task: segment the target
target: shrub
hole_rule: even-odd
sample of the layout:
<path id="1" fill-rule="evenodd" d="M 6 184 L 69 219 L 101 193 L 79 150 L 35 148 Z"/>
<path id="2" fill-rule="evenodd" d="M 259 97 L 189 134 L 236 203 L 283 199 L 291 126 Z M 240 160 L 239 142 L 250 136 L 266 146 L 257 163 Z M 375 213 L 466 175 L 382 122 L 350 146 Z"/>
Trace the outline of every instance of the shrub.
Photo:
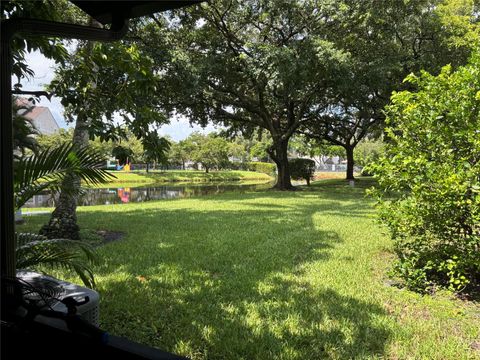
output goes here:
<path id="1" fill-rule="evenodd" d="M 354 154 L 356 165 L 362 166 L 361 176 L 372 176 L 374 175 L 371 170 L 372 166 L 376 163 L 385 150 L 384 149 L 384 144 L 382 140 L 367 140 L 362 141 L 355 147 Z"/>
<path id="2" fill-rule="evenodd" d="M 310 181 L 313 177 L 315 172 L 315 161 L 310 159 L 298 158 L 288 160 L 289 164 L 290 174 L 292 179 L 297 180 L 306 179 L 308 187 L 310 185 Z"/>
<path id="3" fill-rule="evenodd" d="M 478 53 L 472 57 L 470 64 L 453 72 L 449 66 L 443 68 L 442 72 L 436 77 L 424 72 L 418 77 L 411 75 L 406 79 L 419 89 L 415 92 L 404 91 L 393 95 L 392 105 L 387 108 L 387 140 L 386 153 L 374 168 L 380 187 L 373 193 L 378 194 L 381 218 L 390 229 L 398 258 L 395 268 L 396 273 L 405 280 L 409 288 L 424 291 L 440 286 L 457 292 L 476 288 L 480 283 L 480 57 Z"/>
<path id="4" fill-rule="evenodd" d="M 119 145 L 112 149 L 112 156 L 113 156 L 118 160 L 120 165 L 125 165 L 133 154 L 133 152 L 130 148 Z"/>
<path id="5" fill-rule="evenodd" d="M 248 170 L 267 174 L 267 175 L 274 176 L 276 171 L 276 165 L 271 163 L 261 162 L 248 162 L 247 165 Z"/>

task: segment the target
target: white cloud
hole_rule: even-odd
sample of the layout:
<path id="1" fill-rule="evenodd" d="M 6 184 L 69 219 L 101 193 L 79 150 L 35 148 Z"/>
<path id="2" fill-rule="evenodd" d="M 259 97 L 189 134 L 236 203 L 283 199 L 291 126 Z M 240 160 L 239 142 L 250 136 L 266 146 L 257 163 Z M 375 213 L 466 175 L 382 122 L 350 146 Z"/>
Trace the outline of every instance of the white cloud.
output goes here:
<path id="1" fill-rule="evenodd" d="M 182 140 L 188 137 L 192 133 L 197 131 L 206 134 L 215 131 L 217 131 L 221 128 L 210 124 L 209 124 L 204 128 L 200 126 L 195 124 L 191 125 L 189 121 L 186 117 L 180 116 L 176 116 L 170 119 L 170 123 L 162 126 L 158 132 L 162 135 L 169 135 L 173 140 L 178 141 Z"/>

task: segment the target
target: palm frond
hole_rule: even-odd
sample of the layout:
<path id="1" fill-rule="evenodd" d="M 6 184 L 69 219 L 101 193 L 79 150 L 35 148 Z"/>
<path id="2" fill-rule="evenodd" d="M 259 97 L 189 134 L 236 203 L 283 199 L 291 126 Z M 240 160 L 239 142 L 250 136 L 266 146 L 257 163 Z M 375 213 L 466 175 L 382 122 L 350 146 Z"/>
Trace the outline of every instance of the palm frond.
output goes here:
<path id="1" fill-rule="evenodd" d="M 72 144 L 64 144 L 55 148 L 50 148 L 40 154 L 28 157 L 19 161 L 15 165 L 15 177 L 14 181 L 15 203 L 17 209 L 24 205 L 32 196 L 48 188 L 56 191 L 61 188 L 64 191 L 75 191 L 75 186 L 62 186 L 62 182 L 70 176 L 75 176 L 89 184 L 97 184 L 105 182 L 114 176 L 103 169 L 99 168 L 103 162 L 102 156 L 88 148 L 75 149 Z"/>
<path id="2" fill-rule="evenodd" d="M 17 247 L 16 251 L 17 261 L 17 268 L 24 269 L 33 269 L 39 265 L 45 265 L 51 267 L 58 267 L 73 270 L 82 280 L 86 286 L 95 287 L 94 275 L 89 265 L 95 264 L 98 261 L 97 256 L 92 246 L 81 241 L 64 239 L 48 239 L 41 235 L 21 233 L 17 235 Z"/>
<path id="3" fill-rule="evenodd" d="M 18 248 L 31 242 L 45 240 L 48 238 L 44 236 L 39 234 L 31 233 L 16 233 L 16 244 L 17 248 Z"/>
<path id="4" fill-rule="evenodd" d="M 20 209 L 29 199 L 45 190 L 50 190 L 54 192 L 59 191 L 61 186 L 61 180 L 56 180 L 54 181 L 47 181 L 35 183 L 25 187 L 15 193 L 15 205 L 16 209 Z"/>
<path id="5" fill-rule="evenodd" d="M 65 144 L 58 147 L 50 148 L 43 152 L 20 160 L 15 165 L 14 187 L 15 195 L 15 204 L 17 209 L 24 205 L 31 197 L 46 189 L 56 191 L 60 190 L 75 193 L 79 192 L 78 186 L 73 186 L 74 181 L 78 179 L 90 184 L 98 184 L 115 177 L 99 167 L 103 162 L 103 157 L 90 149 L 86 148 L 76 149 L 72 144 Z M 94 276 L 90 266 L 94 264 L 97 260 L 96 254 L 92 246 L 81 241 L 64 239 L 48 239 L 42 235 L 17 233 L 17 247 L 16 251 L 17 263 L 17 268 L 34 270 L 40 265 L 44 266 L 65 268 L 76 272 L 86 286 L 95 287 Z"/>

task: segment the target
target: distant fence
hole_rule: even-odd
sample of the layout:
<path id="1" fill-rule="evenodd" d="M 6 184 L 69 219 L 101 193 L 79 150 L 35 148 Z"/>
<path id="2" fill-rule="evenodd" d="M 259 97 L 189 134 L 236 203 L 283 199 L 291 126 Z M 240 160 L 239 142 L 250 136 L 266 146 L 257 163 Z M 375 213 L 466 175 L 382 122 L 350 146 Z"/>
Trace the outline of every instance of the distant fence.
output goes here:
<path id="1" fill-rule="evenodd" d="M 324 164 L 318 165 L 317 163 L 316 167 L 316 171 L 321 172 L 346 172 L 347 166 L 346 164 Z M 175 165 L 171 166 L 169 164 L 168 168 L 157 164 L 155 168 L 157 170 L 182 170 L 182 167 L 177 165 L 176 167 Z M 146 164 L 131 164 L 131 170 L 146 170 L 147 167 Z M 355 166 L 354 169 L 355 172 L 361 172 L 362 168 L 363 167 Z M 150 170 L 154 170 L 152 164 L 150 166 Z M 190 166 L 186 169 L 192 169 Z"/>
<path id="2" fill-rule="evenodd" d="M 174 165 L 170 165 L 166 166 L 158 164 L 155 165 L 155 168 L 152 163 L 149 166 L 149 170 L 163 170 L 161 171 L 168 170 L 183 170 L 182 166 Z M 147 167 L 147 165 L 146 164 L 136 163 L 132 163 L 131 166 L 131 170 L 142 170 L 146 171 Z"/>
<path id="3" fill-rule="evenodd" d="M 317 163 L 316 170 L 316 171 L 333 172 L 346 172 L 347 168 L 347 164 L 324 164 L 318 165 Z M 361 172 L 362 168 L 363 167 L 354 166 L 354 171 L 357 172 Z"/>

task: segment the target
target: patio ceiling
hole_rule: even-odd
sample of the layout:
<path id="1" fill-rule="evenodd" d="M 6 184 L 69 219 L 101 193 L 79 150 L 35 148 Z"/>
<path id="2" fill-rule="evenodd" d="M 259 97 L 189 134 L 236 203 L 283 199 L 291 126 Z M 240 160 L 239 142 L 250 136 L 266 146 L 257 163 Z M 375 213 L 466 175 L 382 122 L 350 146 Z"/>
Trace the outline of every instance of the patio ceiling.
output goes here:
<path id="1" fill-rule="evenodd" d="M 174 0 L 138 1 L 96 1 L 90 0 L 86 1 L 80 0 L 70 0 L 73 3 L 98 21 L 103 24 L 108 24 L 112 23 L 114 19 L 120 17 L 120 18 L 129 19 L 169 10 L 199 3 L 204 0 Z"/>

